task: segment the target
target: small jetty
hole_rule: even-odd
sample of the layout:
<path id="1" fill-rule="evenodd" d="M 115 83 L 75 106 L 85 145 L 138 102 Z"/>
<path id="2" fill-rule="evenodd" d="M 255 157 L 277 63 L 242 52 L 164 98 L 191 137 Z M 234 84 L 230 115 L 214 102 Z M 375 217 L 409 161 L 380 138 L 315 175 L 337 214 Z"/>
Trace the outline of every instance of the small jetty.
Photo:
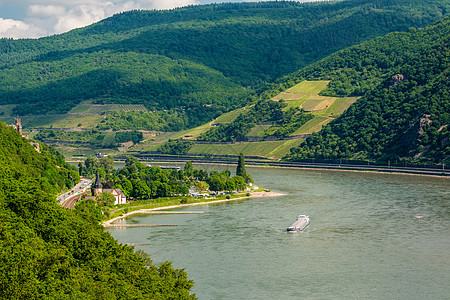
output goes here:
<path id="1" fill-rule="evenodd" d="M 287 232 L 296 232 L 304 230 L 309 224 L 310 222 L 309 216 L 305 215 L 299 215 L 293 224 L 292 224 L 287 228 Z"/>
<path id="2" fill-rule="evenodd" d="M 108 227 L 174 227 L 178 225 L 154 225 L 136 224 L 110 224 L 112 225 L 108 225 Z"/>
<path id="3" fill-rule="evenodd" d="M 146 212 L 146 214 L 202 214 L 205 212 L 199 211 L 149 211 L 151 212 Z"/>

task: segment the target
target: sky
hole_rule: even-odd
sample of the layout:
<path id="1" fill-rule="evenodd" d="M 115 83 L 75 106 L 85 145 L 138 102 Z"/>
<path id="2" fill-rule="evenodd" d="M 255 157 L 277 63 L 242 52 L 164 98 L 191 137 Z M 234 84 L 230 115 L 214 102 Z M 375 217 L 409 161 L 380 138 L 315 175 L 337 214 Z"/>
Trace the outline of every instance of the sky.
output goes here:
<path id="1" fill-rule="evenodd" d="M 108 1 L 98 0 L 0 0 L 0 38 L 36 38 L 66 32 L 76 28 L 83 27 L 99 21 L 120 12 L 127 11 L 134 9 L 168 9 L 182 6 L 204 4 L 218 2 L 253 2 L 257 0 L 224 0 L 220 1 L 202 0 L 112 0 Z M 311 1 L 322 1 L 320 0 L 308 0 Z"/>

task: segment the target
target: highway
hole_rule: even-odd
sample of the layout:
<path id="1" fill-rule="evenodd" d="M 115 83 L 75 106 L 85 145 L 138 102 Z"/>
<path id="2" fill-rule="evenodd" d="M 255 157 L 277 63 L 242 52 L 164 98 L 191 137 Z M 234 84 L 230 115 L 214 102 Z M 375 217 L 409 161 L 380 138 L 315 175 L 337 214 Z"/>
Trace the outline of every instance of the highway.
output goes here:
<path id="1" fill-rule="evenodd" d="M 93 180 L 89 178 L 82 178 L 78 184 L 74 186 L 71 190 L 57 197 L 57 200 L 60 205 L 66 208 L 72 209 L 75 206 L 76 202 L 80 200 L 82 195 L 85 194 L 89 194 L 90 196 L 90 188 L 92 184 Z"/>

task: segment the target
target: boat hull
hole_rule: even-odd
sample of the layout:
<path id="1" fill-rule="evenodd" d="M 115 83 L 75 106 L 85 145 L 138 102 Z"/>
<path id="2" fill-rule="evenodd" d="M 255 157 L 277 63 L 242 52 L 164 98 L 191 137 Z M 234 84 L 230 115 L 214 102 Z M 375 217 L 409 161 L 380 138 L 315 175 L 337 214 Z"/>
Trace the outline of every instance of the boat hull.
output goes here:
<path id="1" fill-rule="evenodd" d="M 305 215 L 300 215 L 293 224 L 292 224 L 287 228 L 287 232 L 291 232 L 290 233 L 302 231 L 309 225 L 310 221 L 309 217 Z"/>

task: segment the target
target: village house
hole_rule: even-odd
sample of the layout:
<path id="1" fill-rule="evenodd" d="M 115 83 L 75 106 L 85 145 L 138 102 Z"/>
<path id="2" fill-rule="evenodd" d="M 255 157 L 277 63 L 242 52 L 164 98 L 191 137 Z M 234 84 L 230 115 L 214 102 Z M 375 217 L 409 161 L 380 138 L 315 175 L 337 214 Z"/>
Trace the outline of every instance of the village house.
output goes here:
<path id="1" fill-rule="evenodd" d="M 107 192 L 112 194 L 114 196 L 115 200 L 114 205 L 122 204 L 126 204 L 126 197 L 122 190 L 118 188 L 107 189 L 103 189 L 99 174 L 97 171 L 97 176 L 96 181 L 94 185 L 93 192 L 93 196 L 97 196 L 98 194 Z"/>

